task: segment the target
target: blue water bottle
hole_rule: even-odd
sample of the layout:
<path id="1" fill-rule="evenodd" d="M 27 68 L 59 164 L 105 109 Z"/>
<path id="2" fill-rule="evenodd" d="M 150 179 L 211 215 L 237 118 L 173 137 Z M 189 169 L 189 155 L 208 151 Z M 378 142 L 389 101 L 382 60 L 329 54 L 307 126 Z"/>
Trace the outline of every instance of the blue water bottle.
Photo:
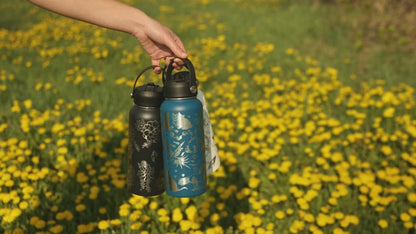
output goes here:
<path id="1" fill-rule="evenodd" d="M 165 98 L 160 108 L 162 129 L 163 155 L 165 175 L 165 187 L 168 195 L 176 197 L 190 197 L 199 195 L 205 192 L 207 182 L 204 145 L 203 108 L 201 103 L 197 98 L 197 82 L 193 65 L 188 59 L 184 59 L 184 64 L 188 71 L 183 71 L 172 74 L 173 68 L 171 63 L 170 63 L 164 76 L 164 83 L 163 92 Z"/>

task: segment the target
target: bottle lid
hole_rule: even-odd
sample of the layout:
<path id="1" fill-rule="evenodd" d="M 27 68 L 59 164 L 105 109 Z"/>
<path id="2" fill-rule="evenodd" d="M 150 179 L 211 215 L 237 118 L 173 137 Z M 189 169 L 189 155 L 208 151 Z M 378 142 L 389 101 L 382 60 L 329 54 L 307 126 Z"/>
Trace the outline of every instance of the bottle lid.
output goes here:
<path id="1" fill-rule="evenodd" d="M 132 96 L 134 100 L 134 103 L 139 106 L 150 107 L 159 107 L 163 101 L 163 88 L 153 83 L 149 83 L 135 88 Z"/>
<path id="2" fill-rule="evenodd" d="M 190 72 L 186 71 L 182 71 L 171 75 L 171 78 L 165 81 L 163 90 L 165 99 L 166 98 L 181 98 L 196 97 L 197 93 L 197 87 L 191 83 L 191 76 Z"/>

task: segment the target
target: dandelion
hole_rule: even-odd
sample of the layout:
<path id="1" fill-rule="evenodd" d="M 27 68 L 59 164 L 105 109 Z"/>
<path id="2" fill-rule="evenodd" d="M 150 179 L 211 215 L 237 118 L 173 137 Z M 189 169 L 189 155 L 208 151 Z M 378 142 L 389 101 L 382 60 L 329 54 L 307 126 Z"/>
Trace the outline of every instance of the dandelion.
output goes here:
<path id="1" fill-rule="evenodd" d="M 94 226 L 90 224 L 81 224 L 77 226 L 77 231 L 80 233 L 88 233 L 93 231 L 94 230 Z"/>
<path id="2" fill-rule="evenodd" d="M 132 224 L 131 224 L 130 228 L 133 230 L 139 230 L 141 228 L 142 224 L 141 222 L 136 222 Z"/>
<path id="3" fill-rule="evenodd" d="M 261 181 L 259 181 L 261 180 L 255 177 L 251 177 L 249 180 L 248 184 L 250 188 L 254 189 L 258 187 Z"/>
<path id="4" fill-rule="evenodd" d="M 107 213 L 107 209 L 105 207 L 101 207 L 100 209 L 99 207 L 99 213 L 102 214 L 106 214 Z"/>
<path id="5" fill-rule="evenodd" d="M 23 101 L 23 104 L 26 109 L 30 109 L 32 106 L 32 100 L 28 99 L 27 99 Z"/>
<path id="6" fill-rule="evenodd" d="M 127 216 L 130 212 L 130 206 L 128 204 L 124 204 L 120 206 L 119 213 L 120 216 L 123 217 Z"/>
<path id="7" fill-rule="evenodd" d="M 81 212 L 85 210 L 86 208 L 87 207 L 83 204 L 78 204 L 75 206 L 75 210 L 78 212 Z"/>
<path id="8" fill-rule="evenodd" d="M 39 219 L 35 221 L 33 225 L 38 229 L 43 229 L 46 225 L 46 221 Z"/>
<path id="9" fill-rule="evenodd" d="M 78 172 L 76 176 L 76 179 L 78 183 L 84 183 L 89 180 L 88 179 L 88 178 L 84 172 Z"/>
<path id="10" fill-rule="evenodd" d="M 395 113 L 395 109 L 392 107 L 388 107 L 390 108 L 386 108 L 383 113 L 383 117 L 387 118 L 391 118 L 393 117 Z"/>
<path id="11" fill-rule="evenodd" d="M 401 213 L 400 215 L 400 219 L 404 222 L 410 221 L 411 220 L 411 216 L 407 213 Z"/>
<path id="12" fill-rule="evenodd" d="M 181 221 L 183 218 L 182 212 L 181 212 L 180 208 L 175 208 L 172 213 L 172 221 L 177 223 Z"/>
<path id="13" fill-rule="evenodd" d="M 185 210 L 185 212 L 189 221 L 190 220 L 192 221 L 196 219 L 197 209 L 196 207 L 192 205 L 192 206 L 187 207 Z"/>
<path id="14" fill-rule="evenodd" d="M 387 156 L 392 154 L 392 150 L 390 146 L 387 146 L 385 145 L 381 147 L 381 151 L 384 155 L 388 155 Z"/>
<path id="15" fill-rule="evenodd" d="M 102 220 L 98 222 L 98 228 L 101 230 L 105 230 L 109 228 L 110 226 L 110 222 L 107 220 Z"/>
<path id="16" fill-rule="evenodd" d="M 190 230 L 192 226 L 192 222 L 188 220 L 182 220 L 179 222 L 180 228 L 181 230 L 185 232 L 189 231 Z"/>
<path id="17" fill-rule="evenodd" d="M 285 218 L 286 214 L 285 216 L 285 212 L 281 211 L 277 211 L 275 214 L 275 216 L 277 219 L 281 219 Z"/>
<path id="18" fill-rule="evenodd" d="M 407 196 L 408 201 L 413 202 L 411 203 L 415 203 L 416 201 L 416 193 L 408 193 Z"/>
<path id="19" fill-rule="evenodd" d="M 378 226 L 382 228 L 383 229 L 387 228 L 388 226 L 388 221 L 384 219 L 380 219 L 378 222 Z"/>
<path id="20" fill-rule="evenodd" d="M 121 223 L 121 220 L 119 219 L 114 219 L 110 220 L 110 222 L 111 226 L 116 227 L 120 227 Z"/>
<path id="21" fill-rule="evenodd" d="M 215 225 L 216 225 L 220 218 L 220 215 L 216 213 L 215 213 L 211 215 L 210 218 L 210 224 L 214 226 Z"/>
<path id="22" fill-rule="evenodd" d="M 61 225 L 56 225 L 52 227 L 48 230 L 52 233 L 59 233 L 63 232 L 64 227 Z"/>

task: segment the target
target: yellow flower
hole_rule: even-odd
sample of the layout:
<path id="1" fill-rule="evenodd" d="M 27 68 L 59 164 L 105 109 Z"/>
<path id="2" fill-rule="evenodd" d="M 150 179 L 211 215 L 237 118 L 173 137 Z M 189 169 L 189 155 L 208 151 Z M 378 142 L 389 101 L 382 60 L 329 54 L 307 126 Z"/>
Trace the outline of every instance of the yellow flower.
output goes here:
<path id="1" fill-rule="evenodd" d="M 217 213 L 215 213 L 210 216 L 210 221 L 211 225 L 216 225 L 220 218 L 219 214 Z"/>
<path id="2" fill-rule="evenodd" d="M 134 230 L 139 230 L 141 228 L 142 224 L 141 222 L 136 222 L 132 224 L 131 225 L 131 229 Z"/>
<path id="3" fill-rule="evenodd" d="M 84 211 L 86 208 L 87 207 L 83 204 L 78 204 L 77 206 L 76 204 L 75 210 L 79 212 Z"/>
<path id="4" fill-rule="evenodd" d="M 185 232 L 190 230 L 192 226 L 192 222 L 188 220 L 181 220 L 179 224 L 180 224 L 180 226 L 181 230 Z"/>
<path id="5" fill-rule="evenodd" d="M 73 215 L 69 210 L 65 210 L 63 213 L 65 214 L 65 219 L 69 221 L 73 220 Z"/>
<path id="6" fill-rule="evenodd" d="M 62 212 L 60 212 L 56 214 L 56 219 L 58 220 L 62 220 L 66 218 L 66 213 Z"/>
<path id="7" fill-rule="evenodd" d="M 286 214 L 285 216 L 285 212 L 281 211 L 277 211 L 275 214 L 275 216 L 277 219 L 281 219 L 285 218 Z"/>
<path id="8" fill-rule="evenodd" d="M 22 213 L 22 211 L 18 208 L 14 208 L 12 209 L 5 213 L 7 214 L 3 216 L 3 222 L 7 223 L 11 223 L 15 221 L 15 219 L 21 215 Z"/>
<path id="9" fill-rule="evenodd" d="M 177 223 L 181 221 L 183 219 L 183 215 L 180 209 L 181 208 L 175 208 L 172 213 L 172 221 Z"/>
<path id="10" fill-rule="evenodd" d="M 156 210 L 158 207 L 158 203 L 154 201 L 152 201 L 149 206 L 150 209 L 152 210 Z"/>
<path id="11" fill-rule="evenodd" d="M 22 210 L 24 210 L 28 208 L 29 204 L 27 201 L 23 201 L 19 203 L 19 208 Z"/>
<path id="12" fill-rule="evenodd" d="M 416 193 L 408 193 L 407 196 L 407 198 L 410 202 L 415 203 L 416 201 Z"/>
<path id="13" fill-rule="evenodd" d="M 325 214 L 320 213 L 316 218 L 316 222 L 318 226 L 323 227 L 327 225 L 328 224 L 333 223 L 333 218 Z"/>
<path id="14" fill-rule="evenodd" d="M 410 221 L 406 222 L 404 222 L 404 227 L 408 229 L 410 229 L 414 227 L 414 224 Z"/>
<path id="15" fill-rule="evenodd" d="M 110 224 L 111 223 L 107 220 L 102 220 L 98 222 L 98 227 L 100 230 L 104 230 L 109 228 Z"/>
<path id="16" fill-rule="evenodd" d="M 127 216 L 129 214 L 129 210 L 125 209 L 120 209 L 119 214 L 119 215 L 123 217 L 123 216 Z"/>
<path id="17" fill-rule="evenodd" d="M 261 181 L 259 181 L 261 180 L 255 177 L 250 177 L 248 184 L 250 188 L 254 189 L 258 187 Z"/>
<path id="18" fill-rule="evenodd" d="M 46 226 L 46 222 L 44 220 L 38 219 L 40 220 L 36 220 L 34 224 L 34 226 L 38 229 L 42 229 Z"/>
<path id="19" fill-rule="evenodd" d="M 96 227 L 90 224 L 81 224 L 77 226 L 77 231 L 80 233 L 88 233 L 92 232 L 95 228 Z"/>
<path id="20" fill-rule="evenodd" d="M 76 179 L 78 183 L 86 183 L 84 182 L 88 181 L 88 177 L 86 176 L 84 172 L 78 172 L 76 176 Z"/>
<path id="21" fill-rule="evenodd" d="M 193 205 L 191 206 L 190 206 L 187 208 L 186 208 L 185 212 L 187 216 L 188 220 L 194 221 L 196 218 L 197 212 L 197 208 Z"/>
<path id="22" fill-rule="evenodd" d="M 344 232 L 344 230 L 340 228 L 336 228 L 333 230 L 333 234 L 345 234 L 349 232 Z"/>
<path id="23" fill-rule="evenodd" d="M 32 100 L 28 99 L 24 101 L 23 100 L 23 105 L 24 105 L 26 109 L 30 109 L 32 106 Z"/>
<path id="24" fill-rule="evenodd" d="M 392 154 L 392 150 L 390 146 L 384 145 L 381 147 L 381 151 L 384 155 L 388 155 L 387 156 Z"/>
<path id="25" fill-rule="evenodd" d="M 119 227 L 121 224 L 121 220 L 119 219 L 112 219 L 111 221 L 110 219 L 110 223 L 112 226 Z"/>
<path id="26" fill-rule="evenodd" d="M 400 215 L 400 219 L 404 222 L 410 221 L 411 220 L 411 216 L 407 213 L 401 213 Z"/>
<path id="27" fill-rule="evenodd" d="M 160 208 L 159 210 L 158 208 L 157 214 L 160 216 L 166 216 L 170 213 L 164 208 Z"/>
<path id="28" fill-rule="evenodd" d="M 107 213 L 107 209 L 105 207 L 101 207 L 99 210 L 99 213 L 102 214 L 106 214 Z"/>
<path id="29" fill-rule="evenodd" d="M 304 219 L 306 222 L 313 223 L 315 220 L 315 218 L 313 214 L 307 213 L 306 215 L 305 213 Z"/>
<path id="30" fill-rule="evenodd" d="M 395 109 L 393 107 L 390 107 L 386 108 L 383 112 L 383 117 L 387 118 L 391 118 L 393 117 L 395 113 Z"/>
<path id="31" fill-rule="evenodd" d="M 61 233 L 63 230 L 63 226 L 61 225 L 56 225 L 52 227 L 48 230 L 51 232 L 54 233 Z"/>
<path id="32" fill-rule="evenodd" d="M 7 123 L 3 123 L 1 124 L 0 125 L 0 133 L 5 131 L 7 129 L 8 125 Z"/>
<path id="33" fill-rule="evenodd" d="M 378 222 L 378 226 L 379 226 L 384 229 L 385 228 L 389 227 L 388 226 L 388 224 L 387 220 L 383 219 L 380 219 Z"/>
<path id="34" fill-rule="evenodd" d="M 131 213 L 129 217 L 129 220 L 132 221 L 136 221 L 140 219 L 142 212 L 139 210 L 135 210 L 132 212 Z"/>
<path id="35" fill-rule="evenodd" d="M 208 208 L 201 208 L 199 212 L 201 216 L 205 218 L 205 217 L 209 216 L 210 212 Z"/>
<path id="36" fill-rule="evenodd" d="M 62 147 L 58 148 L 58 152 L 57 150 L 58 154 L 64 155 L 67 154 L 68 150 L 66 147 Z"/>

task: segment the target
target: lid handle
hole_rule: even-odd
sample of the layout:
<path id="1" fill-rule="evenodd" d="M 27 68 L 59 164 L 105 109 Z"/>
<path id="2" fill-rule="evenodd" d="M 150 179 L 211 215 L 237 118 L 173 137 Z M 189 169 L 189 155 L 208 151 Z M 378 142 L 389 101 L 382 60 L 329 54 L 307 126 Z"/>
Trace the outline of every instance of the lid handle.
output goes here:
<path id="1" fill-rule="evenodd" d="M 134 85 L 132 91 L 130 95 L 131 95 L 131 97 L 132 99 L 134 95 L 134 91 L 136 87 L 137 82 L 141 75 L 147 71 L 151 69 L 153 69 L 157 66 L 151 65 L 153 66 L 149 66 L 145 68 L 143 68 L 145 69 L 141 71 L 135 80 Z"/>
<path id="2" fill-rule="evenodd" d="M 195 73 L 195 70 L 193 65 L 189 59 L 185 59 L 177 58 L 180 59 L 184 62 L 184 66 L 187 68 L 190 73 L 190 89 L 192 93 L 195 93 L 197 90 L 197 81 Z M 163 70 L 163 83 L 165 83 L 167 79 L 171 79 L 172 76 L 173 66 L 172 67 L 175 58 L 173 59 L 172 59 L 167 67 L 167 69 L 165 73 Z"/>

